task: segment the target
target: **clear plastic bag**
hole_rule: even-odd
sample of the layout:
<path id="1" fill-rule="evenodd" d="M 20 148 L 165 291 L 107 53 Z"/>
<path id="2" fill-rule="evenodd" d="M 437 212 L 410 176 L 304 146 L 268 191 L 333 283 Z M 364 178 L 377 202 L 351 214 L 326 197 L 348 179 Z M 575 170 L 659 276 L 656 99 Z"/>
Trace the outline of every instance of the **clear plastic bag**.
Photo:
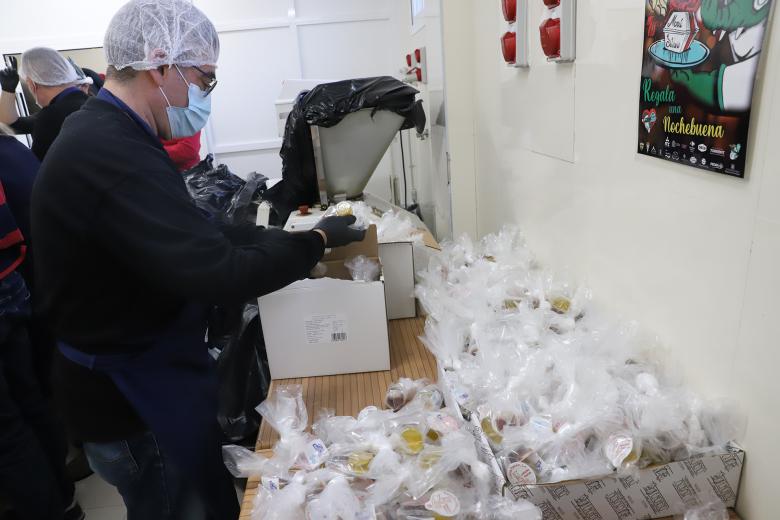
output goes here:
<path id="1" fill-rule="evenodd" d="M 309 501 L 306 506 L 306 514 L 305 518 L 308 520 L 350 520 L 357 519 L 363 508 L 355 494 L 351 488 L 346 478 L 342 477 L 336 477 L 328 483 L 324 490 L 315 498 Z"/>
<path id="2" fill-rule="evenodd" d="M 685 512 L 684 520 L 729 520 L 730 516 L 728 511 L 725 506 L 720 500 L 716 500 L 689 510 Z"/>
<path id="3" fill-rule="evenodd" d="M 482 505 L 479 517 L 484 520 L 542 520 L 542 512 L 533 504 L 524 500 L 514 500 L 507 497 L 499 496 L 489 496 Z"/>
<path id="4" fill-rule="evenodd" d="M 304 517 L 304 508 L 306 500 L 307 488 L 302 474 L 298 474 L 283 488 L 275 491 L 271 491 L 263 487 L 260 488 L 255 499 L 252 515 L 252 520 L 298 520 Z"/>
<path id="5" fill-rule="evenodd" d="M 410 241 L 416 245 L 423 245 L 423 232 L 415 224 L 409 215 L 402 211 L 392 209 L 382 213 L 360 201 L 345 201 L 328 208 L 323 216 L 352 215 L 356 218 L 355 227 L 366 228 L 373 224 L 377 226 L 377 237 L 379 243 L 405 242 Z"/>
<path id="6" fill-rule="evenodd" d="M 344 262 L 345 266 L 349 271 L 354 281 L 373 282 L 379 280 L 379 276 L 381 268 L 380 263 L 375 259 L 371 259 L 363 255 L 359 255 Z"/>
<path id="7" fill-rule="evenodd" d="M 411 402 L 419 390 L 431 383 L 426 379 L 414 380 L 407 378 L 402 378 L 390 385 L 386 393 L 385 403 L 388 408 L 396 412 Z"/>
<path id="8" fill-rule="evenodd" d="M 685 388 L 679 376 L 667 361 L 668 355 L 652 335 L 644 334 L 636 323 L 614 320 L 596 306 L 588 289 L 540 268 L 518 230 L 507 228 L 476 243 L 465 236 L 444 246 L 441 254 L 432 258 L 427 270 L 421 273 L 416 293 L 428 314 L 423 342 L 445 369 L 444 382 L 466 412 L 477 412 L 492 448 L 504 456 L 504 470 L 513 472 L 514 480 L 534 479 L 541 484 L 576 478 L 595 478 L 616 471 L 626 475 L 648 466 L 724 449 L 729 441 L 741 439 L 746 423 L 733 406 L 716 406 L 696 400 Z M 531 468 L 532 476 L 520 463 Z"/>
<path id="9" fill-rule="evenodd" d="M 258 406 L 257 410 L 268 423 L 282 436 L 292 432 L 304 432 L 308 422 L 308 415 L 303 398 L 302 387 L 298 385 L 279 386 L 273 394 Z"/>
<path id="10" fill-rule="evenodd" d="M 479 491 L 480 496 L 487 496 L 489 492 L 490 471 L 486 464 L 479 460 L 474 444 L 474 437 L 463 431 L 450 434 L 442 439 L 441 446 L 434 449 L 429 449 L 429 454 L 435 453 L 435 456 L 427 457 L 418 457 L 416 465 L 406 486 L 413 499 L 421 497 L 430 491 L 437 483 L 441 481 L 451 472 L 457 470 L 467 470 L 473 477 L 473 487 Z"/>
<path id="11" fill-rule="evenodd" d="M 263 475 L 269 464 L 267 458 L 260 455 L 243 447 L 234 445 L 227 445 L 222 447 L 223 459 L 228 470 L 234 477 L 241 478 L 248 478 Z"/>
<path id="12" fill-rule="evenodd" d="M 310 470 L 314 469 L 324 462 L 328 454 L 328 450 L 324 442 L 312 435 L 303 432 L 308 425 L 308 416 L 300 385 L 280 386 L 272 396 L 267 399 L 256 408 L 263 417 L 280 435 L 280 439 L 274 448 L 274 455 L 269 463 L 274 468 L 277 475 L 284 475 L 294 466 Z"/>
<path id="13" fill-rule="evenodd" d="M 383 214 L 377 223 L 378 242 L 382 243 L 403 242 L 410 241 L 420 246 L 423 242 L 422 230 L 418 229 L 408 216 L 396 210 L 389 210 Z"/>

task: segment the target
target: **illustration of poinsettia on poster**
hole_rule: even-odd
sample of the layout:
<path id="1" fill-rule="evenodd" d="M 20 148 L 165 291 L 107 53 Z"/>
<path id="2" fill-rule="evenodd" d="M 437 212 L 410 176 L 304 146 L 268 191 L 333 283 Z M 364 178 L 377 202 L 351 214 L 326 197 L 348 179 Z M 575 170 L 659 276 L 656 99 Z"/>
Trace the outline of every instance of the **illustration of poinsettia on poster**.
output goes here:
<path id="1" fill-rule="evenodd" d="M 747 161 L 747 141 L 756 73 L 767 30 L 772 0 L 647 0 L 642 74 L 640 88 L 638 153 L 744 178 Z"/>

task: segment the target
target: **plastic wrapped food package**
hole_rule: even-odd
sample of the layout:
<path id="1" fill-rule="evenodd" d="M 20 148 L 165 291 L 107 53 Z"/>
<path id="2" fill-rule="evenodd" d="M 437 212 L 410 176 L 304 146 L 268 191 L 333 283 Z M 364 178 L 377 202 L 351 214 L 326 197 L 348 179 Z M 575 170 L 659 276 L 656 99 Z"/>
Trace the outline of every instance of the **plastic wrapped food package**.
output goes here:
<path id="1" fill-rule="evenodd" d="M 398 411 L 409 403 L 414 398 L 418 391 L 430 383 L 427 379 L 415 380 L 407 378 L 401 378 L 396 382 L 391 384 L 388 388 L 386 395 L 385 403 L 388 408 L 394 411 Z"/>
<path id="2" fill-rule="evenodd" d="M 418 229 L 410 217 L 403 212 L 392 209 L 382 213 L 361 201 L 345 201 L 329 207 L 322 217 L 352 215 L 356 217 L 355 227 L 366 228 L 373 224 L 377 227 L 378 243 L 386 243 L 410 241 L 417 245 L 423 245 L 423 232 Z"/>
<path id="3" fill-rule="evenodd" d="M 287 485 L 280 489 L 273 491 L 261 487 L 255 499 L 252 520 L 293 520 L 304 518 L 304 509 L 307 491 L 303 475 L 298 474 Z"/>
<path id="4" fill-rule="evenodd" d="M 248 478 L 255 475 L 259 475 L 263 474 L 268 464 L 268 459 L 259 455 L 256 453 L 240 446 L 231 445 L 227 445 L 222 448 L 224 461 L 227 468 L 234 477 L 241 478 Z"/>
<path id="5" fill-rule="evenodd" d="M 307 503 L 306 508 L 306 518 L 309 520 L 325 520 L 358 519 L 363 507 L 345 477 L 336 477 L 328 483 L 324 490 L 318 496 Z"/>
<path id="6" fill-rule="evenodd" d="M 291 468 L 295 466 L 311 470 L 316 468 L 323 463 L 328 454 L 327 448 L 324 442 L 312 435 L 305 432 L 308 422 L 308 416 L 300 385 L 280 386 L 274 394 L 260 404 L 257 409 L 263 417 L 280 435 L 280 440 L 274 448 L 274 455 L 266 466 L 274 468 L 277 476 L 282 476 L 287 474 Z"/>
<path id="7" fill-rule="evenodd" d="M 691 396 L 671 367 L 664 363 L 665 351 L 652 336 L 645 335 L 636 323 L 611 319 L 593 303 L 590 291 L 541 269 L 517 229 L 507 228 L 476 243 L 465 236 L 444 246 L 442 253 L 432 258 L 417 288 L 417 295 L 428 314 L 423 341 L 445 370 L 446 383 L 464 410 L 476 414 L 489 442 L 514 480 L 544 483 L 580 478 L 595 478 L 617 471 L 622 473 L 723 448 L 730 441 L 739 440 L 745 428 L 744 418 L 734 407 L 702 402 Z"/>
<path id="8" fill-rule="evenodd" d="M 380 275 L 381 267 L 378 260 L 369 258 L 364 255 L 359 255 L 344 262 L 345 267 L 348 269 L 354 281 L 373 282 L 378 280 Z"/>
<path id="9" fill-rule="evenodd" d="M 290 520 L 300 518 L 334 520 L 371 518 L 384 519 L 444 518 L 461 519 L 494 518 L 495 500 L 490 496 L 491 476 L 488 466 L 480 461 L 473 438 L 455 412 L 442 407 L 442 393 L 436 386 L 421 380 L 413 383 L 418 389 L 416 395 L 396 411 L 367 407 L 356 417 L 337 417 L 330 411 L 321 412 L 312 428 L 313 435 L 306 433 L 307 413 L 302 401 L 301 388 L 295 385 L 281 387 L 258 408 L 262 415 L 281 434 L 271 459 L 266 459 L 243 448 L 233 446 L 224 448 L 226 465 L 235 476 L 260 475 L 261 483 L 252 514 L 254 519 Z M 313 438 L 322 439 L 324 457 L 315 464 L 306 458 L 305 447 Z M 525 511 L 534 512 L 539 510 L 521 501 Z M 517 518 L 539 519 L 532 515 Z M 405 380 L 401 387 L 411 384 Z"/>

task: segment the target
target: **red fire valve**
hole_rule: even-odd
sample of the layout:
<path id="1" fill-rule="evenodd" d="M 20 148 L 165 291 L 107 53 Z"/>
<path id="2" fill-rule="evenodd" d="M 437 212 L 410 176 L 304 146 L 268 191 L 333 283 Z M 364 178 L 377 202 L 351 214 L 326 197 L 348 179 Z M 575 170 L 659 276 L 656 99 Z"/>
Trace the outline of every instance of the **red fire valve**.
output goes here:
<path id="1" fill-rule="evenodd" d="M 540 37 L 543 51 L 548 58 L 559 58 L 561 46 L 560 31 L 561 24 L 559 18 L 548 18 L 543 21 L 540 27 Z"/>
<path id="2" fill-rule="evenodd" d="M 507 32 L 501 37 L 502 50 L 503 56 L 505 61 L 510 64 L 514 64 L 516 61 L 516 33 L 512 32 Z"/>
<path id="3" fill-rule="evenodd" d="M 517 0 L 502 0 L 502 5 L 503 15 L 505 20 L 510 23 L 514 23 L 517 18 Z"/>

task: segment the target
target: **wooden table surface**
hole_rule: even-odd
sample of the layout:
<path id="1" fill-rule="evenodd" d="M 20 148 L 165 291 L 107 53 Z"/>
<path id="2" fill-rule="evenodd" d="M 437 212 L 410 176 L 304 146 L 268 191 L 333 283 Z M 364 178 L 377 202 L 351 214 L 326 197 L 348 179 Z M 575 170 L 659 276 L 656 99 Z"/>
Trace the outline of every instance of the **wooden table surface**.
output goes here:
<path id="1" fill-rule="evenodd" d="M 367 406 L 383 407 L 387 387 L 393 382 L 403 377 L 414 379 L 427 378 L 435 382 L 437 373 L 435 359 L 418 339 L 423 333 L 425 318 L 407 319 L 390 321 L 388 328 L 389 335 L 391 371 L 279 380 L 273 381 L 269 391 L 269 395 L 273 392 L 275 387 L 288 384 L 302 384 L 304 398 L 308 412 L 310 424 L 319 410 L 324 408 L 334 410 L 337 416 L 355 416 Z M 271 450 L 278 439 L 278 434 L 263 422 L 256 445 L 257 452 L 269 456 Z M 247 482 L 240 518 L 250 519 L 259 479 L 253 478 Z"/>

